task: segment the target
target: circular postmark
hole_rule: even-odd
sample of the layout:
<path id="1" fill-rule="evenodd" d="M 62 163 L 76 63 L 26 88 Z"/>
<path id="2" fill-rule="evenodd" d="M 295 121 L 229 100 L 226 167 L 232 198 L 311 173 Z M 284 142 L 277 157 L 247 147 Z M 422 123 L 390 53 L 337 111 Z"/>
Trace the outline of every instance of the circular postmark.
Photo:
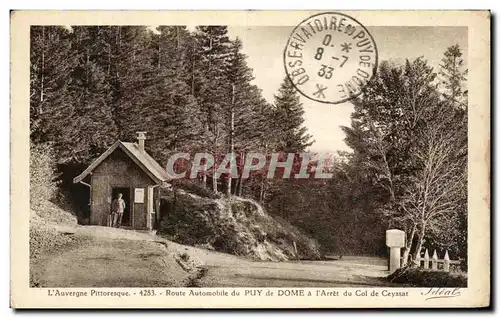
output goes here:
<path id="1" fill-rule="evenodd" d="M 335 12 L 326 12 L 311 16 L 295 27 L 290 36 L 284 51 L 284 57 L 285 69 L 287 76 L 299 92 L 309 99 L 323 103 L 336 104 L 346 101 L 359 95 L 362 89 L 375 74 L 378 62 L 378 54 L 376 44 L 372 36 L 364 26 L 353 18 L 344 14 Z"/>

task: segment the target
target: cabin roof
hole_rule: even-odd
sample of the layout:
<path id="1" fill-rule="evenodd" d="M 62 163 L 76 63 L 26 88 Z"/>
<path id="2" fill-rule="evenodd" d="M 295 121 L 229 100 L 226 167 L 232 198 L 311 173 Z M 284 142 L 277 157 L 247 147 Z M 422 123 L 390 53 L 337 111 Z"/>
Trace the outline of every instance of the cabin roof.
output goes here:
<path id="1" fill-rule="evenodd" d="M 89 174 L 110 155 L 118 148 L 122 150 L 149 176 L 158 184 L 161 184 L 168 179 L 168 173 L 162 168 L 160 164 L 153 159 L 145 150 L 141 150 L 136 143 L 124 142 L 118 140 L 86 169 L 79 175 L 73 179 L 74 184 L 81 181 Z"/>

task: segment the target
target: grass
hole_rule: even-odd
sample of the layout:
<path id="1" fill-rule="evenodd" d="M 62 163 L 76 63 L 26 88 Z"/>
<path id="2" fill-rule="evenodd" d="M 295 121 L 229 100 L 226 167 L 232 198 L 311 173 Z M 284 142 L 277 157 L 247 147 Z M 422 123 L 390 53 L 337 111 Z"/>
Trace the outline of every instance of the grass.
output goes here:
<path id="1" fill-rule="evenodd" d="M 405 267 L 397 270 L 386 278 L 392 282 L 409 284 L 418 287 L 467 287 L 467 273 L 460 271 L 449 272 L 441 271 L 434 271 L 426 269 Z"/>

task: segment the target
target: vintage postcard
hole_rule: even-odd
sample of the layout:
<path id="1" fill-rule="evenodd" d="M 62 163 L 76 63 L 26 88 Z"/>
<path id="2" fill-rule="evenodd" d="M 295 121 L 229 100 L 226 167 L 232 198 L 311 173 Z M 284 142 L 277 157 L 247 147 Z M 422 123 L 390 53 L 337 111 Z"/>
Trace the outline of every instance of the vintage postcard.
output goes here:
<path id="1" fill-rule="evenodd" d="M 17 308 L 329 308 L 490 307 L 490 11 L 321 11 L 12 11 L 11 21 L 11 306 Z"/>

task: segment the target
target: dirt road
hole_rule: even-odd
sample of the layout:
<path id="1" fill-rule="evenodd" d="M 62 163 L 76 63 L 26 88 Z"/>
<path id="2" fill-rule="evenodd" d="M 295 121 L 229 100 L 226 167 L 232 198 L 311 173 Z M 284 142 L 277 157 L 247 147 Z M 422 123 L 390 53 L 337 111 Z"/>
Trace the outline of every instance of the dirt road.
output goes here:
<path id="1" fill-rule="evenodd" d="M 258 262 L 229 255 L 174 243 L 146 233 L 101 227 L 77 227 L 59 230 L 87 238 L 82 244 L 47 255 L 35 263 L 32 269 L 44 287 L 156 287 L 164 286 L 177 287 L 189 286 L 210 287 L 325 287 L 390 286 L 380 278 L 387 275 L 385 261 L 376 258 L 348 257 L 336 261 Z M 193 265 L 201 265 L 197 269 Z M 185 264 L 182 260 L 188 260 Z"/>
<path id="2" fill-rule="evenodd" d="M 86 226 L 72 227 L 57 226 L 59 230 L 64 233 L 78 237 L 78 244 L 51 251 L 49 255 L 44 255 L 31 264 L 32 275 L 36 277 L 37 284 L 42 287 L 162 287 L 169 286 L 173 287 L 189 285 L 193 277 L 198 273 L 185 264 L 180 257 L 182 252 L 164 243 L 156 241 L 156 237 L 148 234 L 111 228 Z"/>
<path id="3" fill-rule="evenodd" d="M 258 262 L 239 258 L 229 255 L 199 251 L 193 251 L 198 259 L 204 263 L 207 269 L 203 276 L 198 279 L 198 285 L 204 287 L 328 287 L 356 287 L 395 286 L 381 279 L 388 275 L 387 266 L 384 261 L 377 258 L 361 257 L 345 257 L 341 260 L 333 261 L 322 261 Z"/>

